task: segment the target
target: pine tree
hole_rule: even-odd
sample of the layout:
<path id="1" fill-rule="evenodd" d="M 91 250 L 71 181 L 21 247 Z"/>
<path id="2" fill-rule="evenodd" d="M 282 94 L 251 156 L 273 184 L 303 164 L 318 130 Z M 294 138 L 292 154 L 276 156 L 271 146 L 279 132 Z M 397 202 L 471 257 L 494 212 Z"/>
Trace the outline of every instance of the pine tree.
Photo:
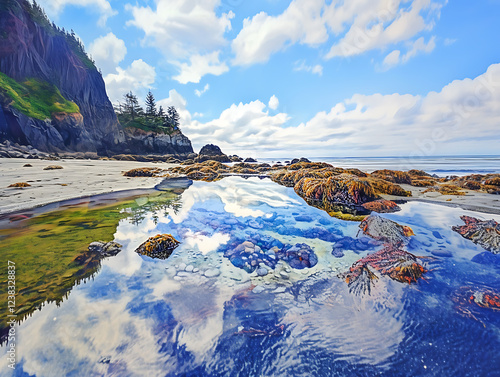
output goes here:
<path id="1" fill-rule="evenodd" d="M 124 95 L 125 103 L 123 106 L 123 110 L 126 115 L 130 116 L 131 120 L 135 120 L 138 116 L 141 116 L 144 112 L 142 108 L 139 104 L 137 97 L 130 90 L 130 92 Z"/>
<path id="2" fill-rule="evenodd" d="M 146 108 L 146 116 L 151 119 L 154 119 L 157 115 L 156 102 L 154 96 L 150 90 L 147 95 L 145 100 Z"/>
<path id="3" fill-rule="evenodd" d="M 179 122 L 180 118 L 178 113 L 174 106 L 170 106 L 167 110 L 168 123 L 175 129 L 177 129 L 179 125 Z"/>
<path id="4" fill-rule="evenodd" d="M 156 115 L 157 117 L 158 118 L 163 121 L 165 117 L 165 113 L 162 106 L 160 104 L 158 111 Z"/>

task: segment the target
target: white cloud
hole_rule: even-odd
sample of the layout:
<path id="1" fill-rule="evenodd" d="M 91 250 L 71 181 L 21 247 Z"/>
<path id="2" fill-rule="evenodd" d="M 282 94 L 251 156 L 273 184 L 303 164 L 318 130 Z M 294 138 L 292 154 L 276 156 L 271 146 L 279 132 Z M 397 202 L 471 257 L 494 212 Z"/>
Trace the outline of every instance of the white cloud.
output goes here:
<path id="1" fill-rule="evenodd" d="M 92 42 L 89 47 L 89 52 L 97 64 L 97 66 L 101 68 L 104 73 L 114 72 L 118 64 L 125 58 L 127 51 L 124 41 L 118 38 L 111 32 L 104 36 L 99 37 Z"/>
<path id="2" fill-rule="evenodd" d="M 386 68 L 390 68 L 401 63 L 403 64 L 407 62 L 412 58 L 422 52 L 427 54 L 433 51 L 436 46 L 435 42 L 435 38 L 436 37 L 432 36 L 428 43 L 425 43 L 423 36 L 412 43 L 410 49 L 401 57 L 401 53 L 398 49 L 393 51 L 387 55 L 383 62 L 383 66 Z"/>
<path id="3" fill-rule="evenodd" d="M 157 48 L 170 58 L 179 59 L 185 59 L 194 54 L 206 53 L 221 47 L 227 43 L 224 37 L 225 32 L 231 29 L 231 20 L 235 14 L 231 12 L 217 16 L 215 10 L 220 4 L 220 0 L 156 0 L 156 8 L 127 5 L 126 9 L 132 13 L 133 19 L 126 24 L 135 26 L 145 33 L 145 43 Z"/>
<path id="4" fill-rule="evenodd" d="M 218 76 L 228 71 L 229 69 L 225 63 L 219 61 L 219 57 L 220 51 L 215 51 L 205 55 L 194 54 L 189 59 L 190 63 L 171 62 L 180 69 L 180 74 L 172 78 L 182 84 L 185 84 L 190 82 L 199 83 L 202 77 L 207 74 L 210 74 Z"/>
<path id="5" fill-rule="evenodd" d="M 279 105 L 279 101 L 277 97 L 274 94 L 270 99 L 268 105 L 269 108 L 273 110 L 275 110 L 277 109 Z"/>
<path id="6" fill-rule="evenodd" d="M 199 97 L 209 90 L 210 86 L 209 84 L 206 84 L 202 90 L 196 89 L 195 91 L 195 95 Z"/>
<path id="7" fill-rule="evenodd" d="M 361 4 L 365 2 L 365 10 L 355 16 L 351 14 L 352 23 L 349 29 L 337 43 L 333 45 L 326 57 L 330 58 L 337 57 L 347 57 L 357 55 L 373 49 L 382 49 L 390 45 L 405 41 L 425 30 L 431 30 L 440 14 L 440 10 L 444 4 L 429 0 L 413 0 L 408 8 L 400 7 L 400 2 L 404 7 L 406 2 L 399 0 L 392 1 L 388 0 L 377 0 L 373 6 L 373 1 L 360 0 L 355 3 Z M 339 10 L 330 8 L 331 12 L 330 17 L 337 23 L 336 15 Z"/>
<path id="8" fill-rule="evenodd" d="M 50 16 L 58 16 L 64 9 L 68 5 L 79 6 L 84 7 L 88 7 L 93 10 L 100 14 L 100 17 L 98 23 L 100 26 L 104 26 L 108 18 L 112 16 L 117 14 L 117 12 L 113 10 L 109 2 L 105 0 L 39 0 L 38 2 L 46 11 Z"/>
<path id="9" fill-rule="evenodd" d="M 253 17 L 244 20 L 243 27 L 231 44 L 234 55 L 233 65 L 247 65 L 266 62 L 272 54 L 298 43 L 314 47 L 325 43 L 330 40 L 333 44 L 325 57 L 329 59 L 335 57 L 347 57 L 357 55 L 373 49 L 383 49 L 390 45 L 409 40 L 421 32 L 431 30 L 443 7 L 447 0 L 355 0 L 339 2 L 334 1 L 329 4 L 322 0 L 293 0 L 284 12 L 276 16 L 271 16 L 262 11 Z M 319 73 L 319 66 L 315 71 Z"/>
<path id="10" fill-rule="evenodd" d="M 444 43 L 445 46 L 449 46 L 452 45 L 457 42 L 457 39 L 447 38 L 445 38 Z"/>
<path id="11" fill-rule="evenodd" d="M 322 66 L 318 64 L 313 66 L 311 65 L 307 65 L 305 61 L 306 60 L 299 60 L 294 63 L 294 67 L 293 70 L 298 72 L 301 71 L 309 72 L 317 75 L 322 76 L 323 72 L 323 68 Z"/>
<path id="12" fill-rule="evenodd" d="M 266 105 L 259 101 L 235 105 L 223 111 L 219 118 L 205 123 L 193 121 L 185 125 L 183 129 L 196 145 L 204 145 L 208 141 L 218 144 L 227 153 L 247 154 L 252 153 L 258 156 L 292 156 L 301 155 L 312 156 L 344 155 L 377 156 L 398 155 L 403 156 L 420 155 L 496 153 L 499 147 L 498 120 L 500 116 L 500 63 L 489 67 L 488 71 L 474 79 L 455 80 L 438 92 L 431 92 L 424 96 L 395 94 L 389 95 L 376 94 L 370 95 L 357 94 L 333 106 L 329 112 L 320 112 L 307 122 L 291 127 L 287 123 L 289 116 L 283 113 L 271 116 L 265 111 Z"/>
<path id="13" fill-rule="evenodd" d="M 266 62 L 272 54 L 283 49 L 292 44 L 299 43 L 310 45 L 317 45 L 327 41 L 328 35 L 321 13 L 324 6 L 324 0 L 294 0 L 284 12 L 277 16 L 270 16 L 264 12 L 257 13 L 252 19 L 248 18 L 244 20 L 243 27 L 236 38 L 232 42 L 232 49 L 235 54 L 234 65 L 250 65 L 256 63 Z"/>
<path id="14" fill-rule="evenodd" d="M 156 76 L 155 68 L 146 63 L 141 59 L 134 61 L 128 68 L 124 69 L 120 67 L 116 67 L 116 73 L 106 75 L 104 78 L 108 95 L 111 101 L 114 102 L 118 100 L 121 100 L 124 94 L 130 91 L 135 91 L 151 87 L 151 85 L 155 82 Z"/>

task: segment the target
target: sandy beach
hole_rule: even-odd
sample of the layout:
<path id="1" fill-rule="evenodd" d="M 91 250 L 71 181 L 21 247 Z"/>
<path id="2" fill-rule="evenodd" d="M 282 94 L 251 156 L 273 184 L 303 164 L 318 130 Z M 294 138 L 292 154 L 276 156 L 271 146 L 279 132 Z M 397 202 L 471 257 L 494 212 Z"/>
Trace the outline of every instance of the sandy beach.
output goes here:
<path id="1" fill-rule="evenodd" d="M 127 190 L 152 188 L 162 180 L 162 178 L 134 178 L 122 176 L 124 172 L 134 168 L 147 167 L 158 167 L 164 169 L 175 166 L 174 164 L 121 161 L 89 160 L 62 160 L 58 161 L 15 159 L 0 159 L 0 214 L 4 214 L 32 208 L 59 201 L 100 194 Z M 400 201 L 418 201 L 434 203 L 487 213 L 500 214 L 500 196 L 485 193 L 466 190 L 463 196 L 451 195 L 443 195 L 437 192 L 431 192 L 423 193 L 424 188 L 401 184 L 404 189 L 412 192 L 412 197 L 400 197 L 388 195 L 382 195 L 386 199 Z M 25 188 L 8 188 L 9 185 L 18 182 L 27 182 L 32 186 Z M 49 165 L 60 165 L 64 169 L 50 170 L 42 170 Z M 24 167 L 27 163 L 33 167 Z"/>
<path id="2" fill-rule="evenodd" d="M 65 160 L 53 161 L 43 160 L 9 159 L 2 158 L 0 162 L 0 214 L 4 214 L 36 207 L 59 201 L 93 195 L 132 189 L 152 188 L 162 180 L 162 178 L 134 178 L 122 176 L 124 172 L 134 168 L 147 167 L 169 168 L 175 164 L 120 161 L 88 160 Z M 18 182 L 28 182 L 32 187 L 22 188 L 11 188 L 7 186 Z M 59 165 L 64 169 L 50 170 L 42 170 L 49 165 Z M 22 167 L 27 164 L 33 167 Z"/>

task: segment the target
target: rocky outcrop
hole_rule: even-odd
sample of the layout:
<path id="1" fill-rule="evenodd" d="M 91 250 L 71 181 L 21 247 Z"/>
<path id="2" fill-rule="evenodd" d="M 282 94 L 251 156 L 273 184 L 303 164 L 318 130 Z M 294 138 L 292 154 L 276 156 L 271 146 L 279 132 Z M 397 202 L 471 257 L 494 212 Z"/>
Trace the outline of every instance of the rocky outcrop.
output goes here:
<path id="1" fill-rule="evenodd" d="M 79 112 L 67 113 L 51 113 L 50 118 L 30 117 L 15 108 L 10 98 L 0 89 L 0 142 L 8 141 L 32 147 L 45 152 L 92 152 L 107 156 L 122 153 L 145 154 L 168 154 L 183 155 L 193 152 L 190 141 L 179 131 L 172 135 L 149 133 L 137 133 L 124 131 L 119 123 L 105 89 L 105 84 L 101 74 L 79 46 L 76 38 L 61 31 L 54 26 L 26 0 L 4 0 L 0 5 L 0 71 L 20 84 L 29 79 L 35 79 L 55 87 L 66 100 L 74 102 L 78 106 Z"/>
<path id="2" fill-rule="evenodd" d="M 195 162 L 203 162 L 209 160 L 217 161 L 219 162 L 228 163 L 232 160 L 225 154 L 221 150 L 218 146 L 212 144 L 208 144 L 201 148 L 198 156 L 195 160 Z"/>

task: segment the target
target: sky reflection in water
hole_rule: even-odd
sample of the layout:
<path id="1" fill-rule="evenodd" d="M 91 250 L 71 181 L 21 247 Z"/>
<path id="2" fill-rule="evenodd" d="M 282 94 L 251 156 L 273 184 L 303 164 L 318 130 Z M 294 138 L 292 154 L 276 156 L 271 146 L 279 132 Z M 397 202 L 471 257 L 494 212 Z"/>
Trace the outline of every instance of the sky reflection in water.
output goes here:
<path id="1" fill-rule="evenodd" d="M 120 254 L 104 261 L 101 271 L 89 282 L 75 287 L 62 305 L 49 304 L 18 326 L 17 371 L 39 376 L 87 375 L 148 376 L 182 375 L 191 376 L 273 376 L 350 375 L 425 376 L 459 375 L 494 376 L 500 363 L 500 321 L 498 313 L 480 309 L 474 314 L 485 324 L 460 314 L 451 298 L 460 286 L 473 285 L 500 289 L 500 257 L 494 256 L 496 263 L 480 264 L 470 260 L 485 251 L 451 231 L 451 226 L 461 224 L 460 215 L 467 214 L 482 218 L 500 218 L 436 205 L 411 202 L 403 205 L 401 212 L 385 216 L 413 228 L 415 235 L 407 248 L 416 255 L 429 257 L 436 248 L 449 251 L 452 256 L 439 258 L 425 281 L 409 286 L 381 278 L 371 296 L 354 297 L 337 274 L 372 250 L 344 250 L 344 257 L 336 258 L 331 253 L 334 243 L 346 237 L 356 237 L 358 223 L 340 221 L 306 204 L 290 189 L 265 180 L 232 177 L 213 183 L 196 182 L 182 194 L 180 208 L 167 214 L 150 214 L 137 224 L 121 219 L 114 238 L 125 247 Z M 282 261 L 263 278 L 234 266 L 223 254 L 232 243 L 255 238 L 256 234 L 278 240 L 284 244 L 307 243 L 319 258 L 317 266 L 300 270 L 292 269 Z M 145 239 L 159 233 L 170 233 L 182 242 L 168 260 L 154 260 L 133 252 Z M 7 376 L 6 359 L 2 356 L 0 370 Z M 326 240 L 324 233 L 334 235 Z"/>

